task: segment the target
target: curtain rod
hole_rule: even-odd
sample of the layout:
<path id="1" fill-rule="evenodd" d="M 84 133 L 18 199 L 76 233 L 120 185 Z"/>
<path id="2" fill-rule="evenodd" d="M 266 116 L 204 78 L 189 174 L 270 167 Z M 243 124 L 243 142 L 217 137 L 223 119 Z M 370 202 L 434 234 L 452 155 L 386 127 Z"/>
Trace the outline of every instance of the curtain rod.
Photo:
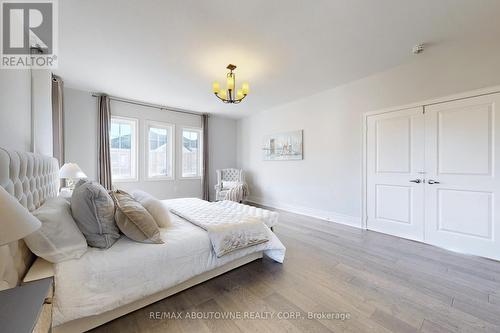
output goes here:
<path id="1" fill-rule="evenodd" d="M 148 103 L 114 96 L 106 95 L 108 96 L 110 100 L 131 104 L 158 109 L 168 111 L 181 113 L 194 115 L 198 116 L 202 116 L 204 113 L 193 111 L 189 111 L 177 108 L 159 105 L 157 104 Z M 106 94 L 104 94 L 96 93 L 94 92 L 90 94 L 94 97 L 98 97 Z M 209 116 L 208 114 L 205 115 Z"/>

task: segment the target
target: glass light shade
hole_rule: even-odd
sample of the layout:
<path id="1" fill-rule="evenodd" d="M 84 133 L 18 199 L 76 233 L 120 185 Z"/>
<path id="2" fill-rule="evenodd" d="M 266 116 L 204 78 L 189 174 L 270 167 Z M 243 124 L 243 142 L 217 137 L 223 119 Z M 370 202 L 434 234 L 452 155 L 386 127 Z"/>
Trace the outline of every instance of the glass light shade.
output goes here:
<path id="1" fill-rule="evenodd" d="M 242 84 L 242 89 L 241 89 L 244 95 L 247 95 L 249 92 L 249 84 L 246 82 Z"/>
<path id="2" fill-rule="evenodd" d="M 227 99 L 227 94 L 226 90 L 222 90 L 220 91 L 219 91 L 218 95 L 220 98 Z"/>
<path id="3" fill-rule="evenodd" d="M 240 88 L 237 92 L 236 99 L 242 99 L 244 96 L 242 88 L 241 90 Z"/>
<path id="4" fill-rule="evenodd" d="M 35 217 L 12 196 L 2 187 L 0 187 L 0 219 L 1 223 L 0 230 L 1 228 L 0 237 L 0 246 L 20 239 L 32 233 L 41 227 L 41 222 Z"/>
<path id="5" fill-rule="evenodd" d="M 214 82 L 212 88 L 213 88 L 213 92 L 216 93 L 218 93 L 220 90 L 220 86 L 218 82 Z"/>
<path id="6" fill-rule="evenodd" d="M 235 79 L 233 75 L 231 75 L 227 77 L 227 89 L 230 90 L 234 90 L 235 84 Z"/>
<path id="7" fill-rule="evenodd" d="M 76 179 L 87 178 L 86 174 L 84 173 L 76 163 L 65 163 L 61 168 L 59 172 L 59 178 L 66 179 Z"/>

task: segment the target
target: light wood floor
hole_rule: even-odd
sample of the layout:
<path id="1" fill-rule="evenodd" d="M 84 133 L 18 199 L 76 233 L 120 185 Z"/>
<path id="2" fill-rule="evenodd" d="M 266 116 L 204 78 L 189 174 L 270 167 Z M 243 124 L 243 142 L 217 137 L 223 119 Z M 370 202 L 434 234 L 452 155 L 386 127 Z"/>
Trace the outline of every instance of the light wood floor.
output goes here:
<path id="1" fill-rule="evenodd" d="M 295 332 L 500 332 L 500 262 L 457 254 L 419 243 L 381 234 L 282 212 L 280 218 L 281 224 L 274 230 L 287 248 L 286 259 L 283 265 L 264 259 L 256 261 L 95 329 L 94 332 Z M 149 320 L 151 311 L 167 312 L 218 311 L 299 312 L 344 312 L 350 314 L 350 320 L 310 320 L 306 319 L 272 320 Z"/>

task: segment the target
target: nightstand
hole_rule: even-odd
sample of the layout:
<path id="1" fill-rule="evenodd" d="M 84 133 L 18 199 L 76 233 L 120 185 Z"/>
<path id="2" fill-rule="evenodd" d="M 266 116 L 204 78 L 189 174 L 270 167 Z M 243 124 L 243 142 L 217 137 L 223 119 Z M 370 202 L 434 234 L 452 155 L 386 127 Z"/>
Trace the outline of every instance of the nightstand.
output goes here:
<path id="1" fill-rule="evenodd" d="M 45 278 L 39 280 L 28 282 L 18 287 L 5 290 L 0 292 L 0 314 L 1 332 L 30 333 L 34 332 L 39 333 L 45 333 L 50 332 L 52 319 L 52 308 L 53 278 Z"/>

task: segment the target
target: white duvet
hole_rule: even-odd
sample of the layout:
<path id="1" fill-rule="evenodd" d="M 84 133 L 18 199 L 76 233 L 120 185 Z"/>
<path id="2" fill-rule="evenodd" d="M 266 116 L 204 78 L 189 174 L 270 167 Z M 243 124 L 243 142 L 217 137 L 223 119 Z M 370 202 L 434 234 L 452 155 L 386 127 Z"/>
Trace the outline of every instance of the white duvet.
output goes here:
<path id="1" fill-rule="evenodd" d="M 174 215 L 172 217 L 173 226 L 167 229 L 161 229 L 161 236 L 166 244 L 146 244 L 135 242 L 123 237 L 116 242 L 110 249 L 104 250 L 90 248 L 81 258 L 60 263 L 55 265 L 55 295 L 53 325 L 56 326 L 68 321 L 105 312 L 174 286 L 193 277 L 251 253 L 262 251 L 276 262 L 283 262 L 286 248 L 273 233 L 269 231 L 269 241 L 264 243 L 240 250 L 219 258 L 215 256 L 206 231 Z"/>
<path id="2" fill-rule="evenodd" d="M 240 212 L 260 219 L 269 227 L 274 227 L 278 223 L 279 213 L 265 209 L 236 202 L 227 200 L 215 202 L 213 204 L 224 209 L 228 209 L 236 212 Z"/>
<path id="3" fill-rule="evenodd" d="M 171 212 L 202 228 L 207 231 L 210 240 L 217 257 L 221 257 L 227 254 L 245 247 L 252 246 L 269 241 L 269 231 L 263 220 L 233 209 L 227 209 L 210 202 L 196 198 L 178 198 L 180 199 L 165 200 L 164 203 L 169 207 Z"/>

